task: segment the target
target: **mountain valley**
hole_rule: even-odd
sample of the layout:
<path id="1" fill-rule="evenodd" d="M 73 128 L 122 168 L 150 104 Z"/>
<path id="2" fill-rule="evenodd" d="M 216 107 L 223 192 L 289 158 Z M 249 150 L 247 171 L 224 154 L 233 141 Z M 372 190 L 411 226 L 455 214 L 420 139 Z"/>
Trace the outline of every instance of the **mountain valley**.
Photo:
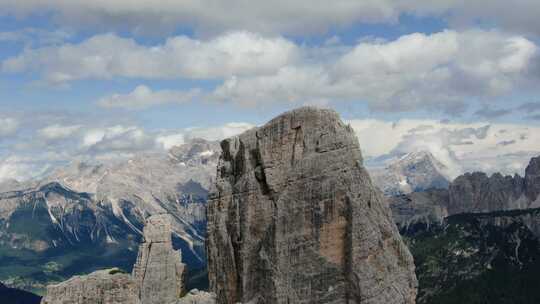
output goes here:
<path id="1" fill-rule="evenodd" d="M 41 293 L 49 282 L 58 282 L 77 274 L 114 266 L 128 271 L 135 260 L 145 218 L 152 214 L 167 213 L 173 216 L 173 240 L 175 247 L 182 250 L 185 262 L 189 264 L 196 284 L 206 285 L 204 277 L 205 255 L 204 243 L 206 230 L 205 210 L 208 191 L 212 182 L 219 152 L 218 143 L 201 140 L 194 140 L 184 145 L 171 149 L 168 155 L 144 155 L 119 163 L 93 165 L 84 163 L 77 163 L 57 171 L 42 180 L 23 183 L 9 183 L 13 190 L 0 193 L 0 280 L 7 285 Z"/>

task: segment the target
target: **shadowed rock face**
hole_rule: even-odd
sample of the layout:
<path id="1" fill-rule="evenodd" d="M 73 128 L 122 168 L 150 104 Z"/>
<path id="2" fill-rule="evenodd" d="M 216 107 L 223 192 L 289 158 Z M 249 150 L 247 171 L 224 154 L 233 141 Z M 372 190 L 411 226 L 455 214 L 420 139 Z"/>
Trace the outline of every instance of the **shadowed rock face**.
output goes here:
<path id="1" fill-rule="evenodd" d="M 39 304 L 41 299 L 39 296 L 26 291 L 16 289 L 7 287 L 0 282 L 0 303 L 19 304 Z"/>
<path id="2" fill-rule="evenodd" d="M 540 193 L 540 157 L 536 157 L 531 159 L 525 171 L 525 178 L 518 175 L 512 176 L 506 176 L 496 173 L 489 177 L 484 173 L 477 172 L 473 173 L 467 173 L 455 179 L 449 187 L 449 197 L 448 208 L 449 214 L 454 214 L 468 212 L 488 212 L 502 210 L 506 210 L 536 208 L 540 207 L 539 195 Z"/>
<path id="3" fill-rule="evenodd" d="M 507 176 L 503 176 L 497 173 L 489 177 L 484 173 L 478 172 L 473 173 L 467 173 L 455 179 L 449 187 L 449 199 L 448 208 L 449 214 L 454 214 L 468 212 L 488 212 L 496 210 L 507 210 L 520 208 L 517 202 L 523 194 L 523 178 L 517 175 L 515 177 Z"/>
<path id="4" fill-rule="evenodd" d="M 223 151 L 219 161 L 216 188 L 208 205 L 208 239 L 207 243 L 209 276 L 212 291 L 216 292 L 218 303 L 415 303 L 417 285 L 412 257 L 402 241 L 392 220 L 390 212 L 363 166 L 359 145 L 352 129 L 342 123 L 335 111 L 302 108 L 281 115 L 260 128 L 250 130 L 237 137 L 225 140 L 221 144 Z"/>
<path id="5" fill-rule="evenodd" d="M 540 156 L 538 157 L 532 158 L 526 170 L 525 179 L 525 184 L 526 194 L 529 199 L 533 201 L 538 201 L 540 193 Z"/>

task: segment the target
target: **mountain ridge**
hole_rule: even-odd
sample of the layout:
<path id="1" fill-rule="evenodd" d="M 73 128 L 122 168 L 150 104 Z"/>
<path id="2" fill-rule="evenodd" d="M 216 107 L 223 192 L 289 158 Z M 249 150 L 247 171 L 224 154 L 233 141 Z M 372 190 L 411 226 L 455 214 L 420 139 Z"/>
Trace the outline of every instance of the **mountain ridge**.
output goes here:
<path id="1" fill-rule="evenodd" d="M 540 181 L 538 177 L 540 173 L 540 156 L 531 159 L 523 177 L 517 174 L 504 176 L 497 172 L 489 176 L 482 172 L 465 173 L 452 181 L 447 189 L 431 189 L 405 194 L 390 196 L 386 197 L 394 213 L 394 218 L 399 226 L 407 226 L 423 219 L 430 219 L 434 222 L 440 223 L 447 216 L 463 213 L 479 213 L 506 210 L 540 208 Z"/>

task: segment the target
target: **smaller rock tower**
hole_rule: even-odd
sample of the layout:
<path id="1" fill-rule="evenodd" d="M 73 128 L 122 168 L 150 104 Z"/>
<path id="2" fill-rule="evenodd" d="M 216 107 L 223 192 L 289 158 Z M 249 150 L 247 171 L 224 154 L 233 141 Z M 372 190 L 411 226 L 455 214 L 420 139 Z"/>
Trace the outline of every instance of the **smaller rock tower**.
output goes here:
<path id="1" fill-rule="evenodd" d="M 185 291 L 184 286 L 187 269 L 186 265 L 182 263 L 181 252 L 173 250 L 171 235 L 171 222 L 170 215 L 166 214 L 160 214 L 149 217 L 144 228 L 144 240 L 139 249 L 137 260 L 133 268 L 132 276 L 137 285 L 140 287 L 139 294 L 142 304 L 159 304 L 172 302 L 180 297 Z"/>

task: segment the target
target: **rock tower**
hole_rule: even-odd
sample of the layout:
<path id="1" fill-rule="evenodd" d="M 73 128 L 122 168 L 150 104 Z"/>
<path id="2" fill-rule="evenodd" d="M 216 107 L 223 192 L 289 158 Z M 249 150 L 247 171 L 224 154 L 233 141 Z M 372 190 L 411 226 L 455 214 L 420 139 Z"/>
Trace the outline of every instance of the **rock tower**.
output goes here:
<path id="1" fill-rule="evenodd" d="M 417 285 L 412 257 L 403 242 L 392 219 L 390 211 L 363 166 L 359 144 L 353 130 L 342 122 L 335 111 L 306 107 L 282 114 L 261 127 L 247 131 L 239 136 L 221 141 L 222 153 L 218 164 L 216 187 L 208 204 L 208 236 L 207 245 L 210 287 L 217 295 L 217 302 L 223 304 L 242 303 L 345 303 L 388 304 L 415 303 Z"/>

